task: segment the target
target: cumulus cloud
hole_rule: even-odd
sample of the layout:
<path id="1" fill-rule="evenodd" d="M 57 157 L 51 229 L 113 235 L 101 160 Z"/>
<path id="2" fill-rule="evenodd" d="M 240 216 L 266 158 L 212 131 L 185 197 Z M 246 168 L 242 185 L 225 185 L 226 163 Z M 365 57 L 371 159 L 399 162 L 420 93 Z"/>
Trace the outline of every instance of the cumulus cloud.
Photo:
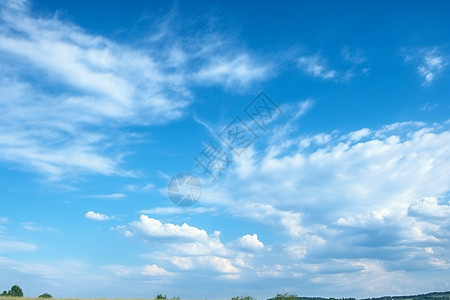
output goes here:
<path id="1" fill-rule="evenodd" d="M 264 244 L 260 241 L 259 240 L 257 234 L 249 235 L 251 234 L 246 234 L 235 241 L 235 244 L 239 247 L 244 249 L 255 250 L 259 250 L 263 248 L 264 248 Z"/>
<path id="2" fill-rule="evenodd" d="M 130 231 L 135 235 L 139 235 L 146 239 L 147 237 L 151 238 L 155 237 L 160 238 L 180 238 L 190 240 L 207 240 L 209 237 L 206 231 L 189 225 L 185 223 L 180 226 L 175 224 L 169 223 L 163 223 L 157 219 L 151 218 L 145 215 L 141 215 L 138 221 L 135 221 L 130 224 Z"/>
<path id="3" fill-rule="evenodd" d="M 450 160 L 450 133 L 447 122 L 429 125 L 422 122 L 403 122 L 385 125 L 379 128 L 365 128 L 349 132 L 318 133 L 312 136 L 299 136 L 290 131 L 286 131 L 282 143 L 273 142 L 265 149 L 251 149 L 249 157 L 234 157 L 236 164 L 221 180 L 220 186 L 205 187 L 203 200 L 210 205 L 222 207 L 236 217 L 245 218 L 270 227 L 285 234 L 288 241 L 282 245 L 264 245 L 264 258 L 280 261 L 280 266 L 278 270 L 272 265 L 263 268 L 260 261 L 253 261 L 253 265 L 259 276 L 289 277 L 296 273 L 311 276 L 324 265 L 320 264 L 305 270 L 305 264 L 318 259 L 325 260 L 324 264 L 335 266 L 335 272 L 368 272 L 388 277 L 398 271 L 402 272 L 414 268 L 424 270 L 444 270 L 448 265 L 450 257 L 441 250 L 449 246 L 448 200 L 446 196 L 450 188 L 450 173 L 448 167 Z M 240 159 L 246 160 L 246 172 L 241 172 Z M 335 262 L 339 259 L 346 259 L 346 267 Z M 288 268 L 294 261 L 303 262 L 292 269 Z M 329 277 L 325 275 L 314 277 L 318 281 Z M 406 275 L 405 280 L 416 280 Z M 282 257 L 275 253 L 286 253 Z"/>
<path id="4" fill-rule="evenodd" d="M 165 270 L 165 269 L 154 264 L 150 265 L 145 265 L 142 270 L 141 273 L 142 275 L 149 276 L 173 276 L 174 274 Z"/>
<path id="5" fill-rule="evenodd" d="M 184 272 L 210 278 L 262 280 L 272 277 L 274 288 L 278 279 L 289 284 L 297 284 L 299 278 L 319 288 L 334 280 L 340 290 L 347 290 L 356 281 L 373 277 L 373 283 L 360 289 L 361 296 L 384 285 L 386 290 L 406 289 L 409 285 L 421 283 L 413 271 L 439 272 L 438 278 L 444 278 L 450 268 L 450 257 L 446 249 L 450 247 L 448 197 L 449 186 L 450 137 L 449 122 L 429 124 L 421 122 L 404 122 L 384 125 L 379 128 L 365 128 L 344 132 L 336 131 L 302 135 L 290 130 L 277 131 L 278 136 L 267 140 L 268 146 L 262 149 L 250 148 L 245 155 L 233 157 L 235 163 L 216 185 L 204 185 L 203 207 L 213 209 L 264 227 L 264 237 L 276 235 L 278 243 L 271 243 L 269 238 L 262 243 L 259 234 L 245 232 L 224 242 L 218 231 L 209 234 L 206 230 L 186 224 L 176 224 L 142 216 L 138 220 L 117 229 L 126 235 L 144 239 L 151 244 L 151 251 L 143 257 L 173 273 Z M 178 209 L 161 208 L 151 211 L 163 215 L 178 215 Z M 401 282 L 394 282 L 392 278 L 400 278 Z M 245 171 L 242 164 L 240 160 L 245 160 Z M 175 269 L 168 269 L 167 264 Z"/>
<path id="6" fill-rule="evenodd" d="M 424 197 L 411 203 L 408 209 L 408 214 L 411 216 L 420 216 L 434 218 L 444 218 L 448 219 L 450 216 L 450 207 L 449 203 L 442 205 L 438 203 L 438 199 L 435 197 Z"/>
<path id="7" fill-rule="evenodd" d="M 89 211 L 85 214 L 85 218 L 100 221 L 105 221 L 110 219 L 112 218 L 108 216 L 103 214 L 94 212 L 93 211 Z"/>
<path id="8" fill-rule="evenodd" d="M 216 231 L 209 235 L 206 231 L 186 224 L 179 225 L 170 223 L 164 223 L 158 220 L 142 215 L 139 220 L 131 223 L 127 226 L 121 226 L 116 229 L 122 232 L 128 237 L 136 236 L 151 242 L 157 242 L 153 245 L 159 250 L 144 256 L 144 257 L 152 260 L 157 259 L 161 261 L 168 261 L 179 270 L 202 270 L 216 274 L 238 274 L 240 270 L 239 266 L 246 265 L 241 259 L 237 259 L 236 256 L 241 256 L 241 250 L 261 250 L 264 246 L 258 239 L 256 234 L 252 235 L 245 235 L 235 241 L 230 243 L 226 246 L 220 241 L 220 232 Z"/>

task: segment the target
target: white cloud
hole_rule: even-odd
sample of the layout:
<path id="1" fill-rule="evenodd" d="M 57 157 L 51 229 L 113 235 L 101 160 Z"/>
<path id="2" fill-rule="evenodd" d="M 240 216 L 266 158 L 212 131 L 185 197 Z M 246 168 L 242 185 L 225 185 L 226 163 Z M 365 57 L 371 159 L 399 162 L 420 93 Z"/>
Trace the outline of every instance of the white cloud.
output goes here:
<path id="1" fill-rule="evenodd" d="M 259 250 L 264 248 L 264 244 L 260 241 L 259 242 L 257 234 L 249 235 L 251 234 L 246 234 L 235 241 L 235 244 L 239 247 L 244 249 L 255 250 Z"/>
<path id="2" fill-rule="evenodd" d="M 142 270 L 141 273 L 142 275 L 149 276 L 173 276 L 174 274 L 165 270 L 165 269 L 154 264 L 150 265 L 145 265 Z"/>
<path id="3" fill-rule="evenodd" d="M 27 223 L 22 223 L 22 227 L 25 229 L 32 231 L 45 231 L 60 232 L 56 229 L 51 227 L 46 227 L 40 226 L 32 222 L 25 222 Z"/>
<path id="4" fill-rule="evenodd" d="M 209 266 L 209 267 L 214 269 L 218 272 L 223 273 L 237 273 L 241 270 L 232 264 L 230 260 L 222 257 L 214 256 L 203 256 L 198 258 L 198 260 L 200 264 Z"/>
<path id="5" fill-rule="evenodd" d="M 149 217 L 145 215 L 141 215 L 139 218 L 139 221 L 134 221 L 130 224 L 129 228 L 133 235 L 138 235 L 144 238 L 148 237 L 171 238 L 179 238 L 191 240 L 207 240 L 209 237 L 205 230 L 196 228 L 185 223 L 182 226 L 170 223 L 163 223 L 160 221 Z"/>
<path id="6" fill-rule="evenodd" d="M 450 160 L 450 138 L 449 123 L 427 125 L 421 122 L 402 122 L 383 126 L 378 129 L 365 128 L 346 133 L 319 133 L 313 136 L 298 136 L 292 131 L 287 131 L 276 139 L 284 142 L 273 142 L 259 152 L 253 148 L 246 157 L 246 172 L 241 172 L 240 157 L 235 157 L 236 163 L 217 185 L 205 186 L 203 202 L 214 207 L 221 207 L 235 217 L 245 218 L 281 231 L 288 241 L 280 247 L 285 256 L 277 256 L 276 245 L 264 245 L 264 258 L 270 261 L 277 260 L 289 265 L 294 261 L 307 262 L 320 258 L 326 264 L 334 264 L 333 260 L 345 258 L 353 261 L 364 258 L 369 266 L 383 265 L 379 277 L 391 276 L 390 270 L 406 271 L 412 268 L 427 270 L 444 270 L 450 258 L 444 251 L 436 251 L 450 246 L 447 195 L 450 188 L 450 174 L 448 167 Z M 262 268 L 260 261 L 253 261 L 252 265 L 260 276 L 287 277 L 297 272 L 311 277 L 311 272 L 299 266 L 295 270 Z M 336 267 L 336 273 L 348 272 L 344 268 Z M 433 247 L 433 253 L 424 251 L 424 247 Z M 396 263 L 401 257 L 408 257 L 403 261 Z M 409 274 L 404 280 L 414 280 Z M 319 275 L 315 280 L 326 280 Z"/>
<path id="7" fill-rule="evenodd" d="M 369 129 L 368 128 L 364 128 L 359 130 L 351 132 L 348 135 L 348 139 L 353 142 L 356 142 L 367 136 L 371 133 Z"/>
<path id="8" fill-rule="evenodd" d="M 11 240 L 0 240 L 0 253 L 15 252 L 31 252 L 36 250 L 37 246 L 36 245 L 24 242 Z"/>
<path id="9" fill-rule="evenodd" d="M 145 209 L 138 212 L 142 214 L 155 215 L 162 215 L 183 214 L 198 214 L 211 213 L 216 211 L 216 209 L 211 207 L 200 207 L 196 206 L 194 207 L 180 207 L 171 206 L 167 207 L 158 207 L 150 209 Z"/>
<path id="10" fill-rule="evenodd" d="M 85 215 L 86 218 L 89 219 L 100 221 L 105 221 L 110 219 L 112 218 L 108 216 L 100 213 L 96 213 L 92 211 L 88 211 Z"/>
<path id="11" fill-rule="evenodd" d="M 405 58 L 405 62 L 412 62 L 417 64 L 417 73 L 421 76 L 423 81 L 423 85 L 430 85 L 444 70 L 448 64 L 447 59 L 441 52 L 443 52 L 437 47 L 432 48 L 420 48 L 411 50 L 409 54 Z"/>
<path id="12" fill-rule="evenodd" d="M 268 78 L 268 67 L 255 62 L 246 55 L 242 55 L 235 58 L 220 58 L 215 61 L 211 62 L 211 64 L 198 71 L 196 75 L 197 80 L 207 83 L 209 82 L 229 86 L 245 86 L 254 81 L 259 81 Z"/>
<path id="13" fill-rule="evenodd" d="M 430 84 L 435 78 L 442 70 L 445 64 L 442 57 L 440 56 L 434 56 L 429 54 L 424 57 L 423 65 L 422 63 L 418 68 L 418 72 L 423 78 L 426 84 Z"/>
<path id="14" fill-rule="evenodd" d="M 189 270 L 194 268 L 194 265 L 193 258 L 187 257 L 174 256 L 170 256 L 169 258 L 170 262 L 178 268 L 182 270 Z"/>
<path id="15" fill-rule="evenodd" d="M 337 81 L 342 82 L 346 82 L 353 78 L 356 74 L 368 76 L 369 69 L 362 64 L 366 61 L 366 59 L 359 50 L 353 50 L 348 47 L 344 47 L 341 52 L 341 59 L 340 64 L 346 66 L 345 68 L 337 69 L 331 68 L 329 65 L 328 60 L 319 54 L 305 55 L 300 56 L 297 60 L 297 67 L 306 74 L 318 79 Z"/>
<path id="16" fill-rule="evenodd" d="M 170 34 L 170 22 L 166 23 L 166 34 L 162 34 L 157 41 L 150 42 L 141 48 L 120 44 L 102 36 L 89 34 L 81 28 L 55 17 L 33 17 L 28 0 L 16 5 L 2 3 L 0 37 L 1 68 L 0 75 L 0 112 L 5 117 L 0 120 L 0 160 L 14 163 L 43 174 L 50 180 L 56 180 L 81 173 L 90 173 L 106 175 L 135 176 L 134 172 L 121 169 L 121 163 L 126 155 L 118 145 L 126 145 L 133 133 L 115 130 L 136 124 L 147 126 L 169 122 L 181 118 L 194 97 L 190 91 L 192 86 L 215 84 L 226 87 L 247 85 L 265 79 L 268 68 L 246 51 L 234 49 L 231 40 L 226 47 L 217 33 L 197 34 L 195 38 L 178 35 L 175 31 Z"/>
<path id="17" fill-rule="evenodd" d="M 132 237 L 136 236 L 145 239 L 153 241 L 157 238 L 164 243 L 167 243 L 165 247 L 166 251 L 170 250 L 177 254 L 192 255 L 223 255 L 227 254 L 227 250 L 220 240 L 220 232 L 216 231 L 209 235 L 205 230 L 186 224 L 179 225 L 170 223 L 163 223 L 157 219 L 151 218 L 145 215 L 141 215 L 138 221 L 134 221 L 127 226 L 119 226 L 115 229 L 122 233 L 127 237 Z"/>
<path id="18" fill-rule="evenodd" d="M 258 203 L 252 202 L 246 203 L 239 203 L 231 207 L 233 213 L 240 216 L 244 215 L 246 217 L 258 221 L 264 222 L 283 229 L 292 236 L 297 237 L 305 233 L 305 229 L 301 223 L 302 218 L 302 214 L 297 212 L 280 210 L 275 208 L 269 204 Z"/>
<path id="19" fill-rule="evenodd" d="M 298 67 L 308 74 L 321 79 L 334 79 L 337 75 L 337 70 L 329 69 L 326 62 L 323 58 L 316 54 L 317 55 L 304 56 L 300 57 L 298 61 Z"/>
<path id="20" fill-rule="evenodd" d="M 125 188 L 126 189 L 132 192 L 147 192 L 153 189 L 154 189 L 154 184 L 150 183 L 146 183 L 148 184 L 140 185 L 126 185 Z"/>
<path id="21" fill-rule="evenodd" d="M 173 256 L 169 256 L 167 259 L 175 266 L 182 270 L 206 270 L 221 273 L 239 273 L 240 269 L 236 266 L 228 259 L 223 257 L 217 256 L 204 255 L 204 256 L 187 257 Z"/>
<path id="22" fill-rule="evenodd" d="M 93 195 L 93 197 L 98 198 L 104 198 L 117 199 L 126 197 L 126 195 L 122 193 L 112 193 L 114 194 L 97 195 Z"/>
<path id="23" fill-rule="evenodd" d="M 450 218 L 450 204 L 442 205 L 438 204 L 438 199 L 435 197 L 423 197 L 422 199 L 414 201 L 409 207 L 408 210 L 409 215 L 422 216 L 436 218 L 446 218 L 446 219 Z"/>
<path id="24" fill-rule="evenodd" d="M 169 223 L 163 223 L 156 219 L 151 218 L 145 215 L 140 215 L 139 221 L 135 221 L 130 224 L 130 229 L 133 233 L 133 235 L 139 235 L 144 238 L 148 237 L 171 238 L 179 238 L 191 240 L 208 240 L 209 237 L 206 231 L 189 225 L 185 223 L 180 226 L 175 224 Z"/>

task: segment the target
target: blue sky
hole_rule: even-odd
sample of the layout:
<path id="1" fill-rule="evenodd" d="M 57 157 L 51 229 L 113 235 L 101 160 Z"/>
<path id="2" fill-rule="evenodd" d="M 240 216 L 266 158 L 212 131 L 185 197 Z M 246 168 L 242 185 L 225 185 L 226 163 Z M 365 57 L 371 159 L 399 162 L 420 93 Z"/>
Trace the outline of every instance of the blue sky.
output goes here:
<path id="1" fill-rule="evenodd" d="M 283 291 L 307 296 L 364 297 L 449 290 L 450 266 L 450 100 L 450 17 L 450 3 L 443 1 L 342 1 L 231 2 L 227 1 L 170 2 L 166 1 L 34 1 L 14 0 L 0 2 L 0 281 L 2 290 L 19 283 L 28 297 L 48 292 L 57 297 L 79 297 L 150 298 L 161 292 L 171 297 L 221 299 L 247 294 L 263 300 Z M 202 182 L 202 194 L 195 206 L 178 207 L 169 200 L 166 189 L 171 177 L 181 173 L 195 174 Z M 210 162 L 216 180 L 195 162 L 214 146 L 225 160 Z M 251 115 L 262 91 L 269 97 L 273 115 Z M 247 130 L 238 147 L 226 145 L 229 131 L 237 124 Z M 257 126 L 258 116 L 264 119 L 264 126 Z"/>

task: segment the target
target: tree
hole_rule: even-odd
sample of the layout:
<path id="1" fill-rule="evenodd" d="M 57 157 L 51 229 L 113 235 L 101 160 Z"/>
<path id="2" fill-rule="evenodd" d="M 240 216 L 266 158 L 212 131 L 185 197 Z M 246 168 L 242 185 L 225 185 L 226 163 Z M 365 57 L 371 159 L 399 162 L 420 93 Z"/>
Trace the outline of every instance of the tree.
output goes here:
<path id="1" fill-rule="evenodd" d="M 158 293 L 155 299 L 167 299 L 167 296 L 165 295 L 160 294 L 162 293 Z"/>
<path id="2" fill-rule="evenodd" d="M 248 295 L 244 297 L 242 296 L 238 296 L 234 297 L 233 296 L 231 300 L 257 300 L 251 296 L 248 296 Z"/>
<path id="3" fill-rule="evenodd" d="M 40 298 L 53 298 L 53 296 L 52 295 L 48 293 L 44 293 L 44 294 L 37 296 Z"/>
<path id="4" fill-rule="evenodd" d="M 292 294 L 284 293 L 285 294 L 278 293 L 275 298 L 272 299 L 275 300 L 295 300 L 297 299 L 297 295 L 296 294 Z"/>
<path id="5" fill-rule="evenodd" d="M 23 297 L 23 292 L 21 288 L 17 285 L 15 285 L 11 287 L 11 288 L 8 292 L 4 291 L 3 292 L 0 296 L 6 297 L 4 296 L 11 297 Z"/>

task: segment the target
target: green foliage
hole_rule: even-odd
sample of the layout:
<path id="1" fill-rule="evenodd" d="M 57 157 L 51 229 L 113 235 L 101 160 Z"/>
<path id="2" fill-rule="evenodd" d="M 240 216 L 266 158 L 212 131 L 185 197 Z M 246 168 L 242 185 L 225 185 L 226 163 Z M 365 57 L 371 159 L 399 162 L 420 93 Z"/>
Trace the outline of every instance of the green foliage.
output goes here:
<path id="1" fill-rule="evenodd" d="M 15 285 L 11 287 L 11 288 L 8 292 L 4 290 L 2 294 L 0 294 L 0 297 L 23 297 L 23 292 L 21 288 L 17 285 Z"/>
<path id="2" fill-rule="evenodd" d="M 296 294 L 292 294 L 284 293 L 285 294 L 278 293 L 275 298 L 272 299 L 275 300 L 295 300 L 297 299 L 297 295 Z"/>
<path id="3" fill-rule="evenodd" d="M 182 299 L 178 296 L 174 296 L 176 297 L 172 297 L 171 300 L 180 300 Z"/>
<path id="4" fill-rule="evenodd" d="M 40 298 L 53 298 L 53 296 L 52 295 L 48 293 L 44 293 L 44 294 L 37 296 Z"/>
<path id="5" fill-rule="evenodd" d="M 257 300 L 251 296 L 247 296 L 249 295 L 245 296 L 240 296 L 232 297 L 232 299 L 230 300 Z"/>
<path id="6" fill-rule="evenodd" d="M 155 299 L 163 299 L 167 300 L 167 296 L 165 295 L 160 294 L 162 293 L 158 293 Z"/>

